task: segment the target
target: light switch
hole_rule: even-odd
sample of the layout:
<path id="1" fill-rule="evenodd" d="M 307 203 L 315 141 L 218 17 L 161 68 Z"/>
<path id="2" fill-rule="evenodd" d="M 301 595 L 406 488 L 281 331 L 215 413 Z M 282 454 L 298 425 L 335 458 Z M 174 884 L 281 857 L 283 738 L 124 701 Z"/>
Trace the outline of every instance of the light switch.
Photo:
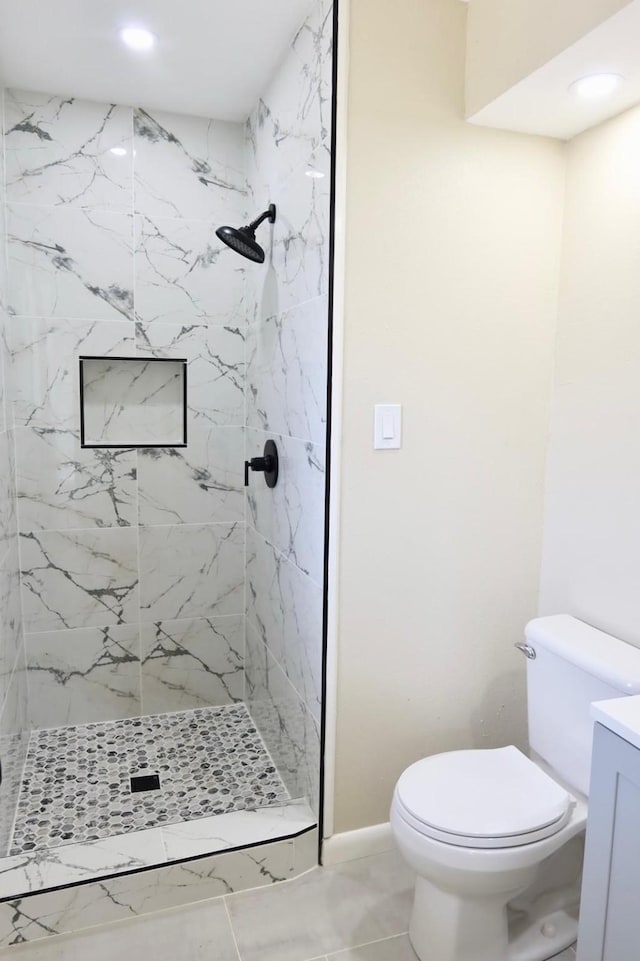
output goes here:
<path id="1" fill-rule="evenodd" d="M 375 405 L 374 428 L 374 448 L 384 450 L 400 449 L 401 445 L 402 412 L 401 405 L 381 405 Z"/>

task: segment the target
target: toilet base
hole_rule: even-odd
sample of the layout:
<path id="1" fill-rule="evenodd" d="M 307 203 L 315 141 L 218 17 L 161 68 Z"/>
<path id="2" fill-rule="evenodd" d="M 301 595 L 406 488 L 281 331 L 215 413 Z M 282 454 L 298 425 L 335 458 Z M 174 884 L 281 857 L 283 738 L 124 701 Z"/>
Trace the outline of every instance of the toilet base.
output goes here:
<path id="1" fill-rule="evenodd" d="M 558 909 L 528 925 L 516 925 L 514 930 L 509 928 L 507 901 L 512 895 L 503 893 L 485 897 L 472 897 L 466 898 L 443 891 L 423 878 L 417 877 L 409 934 L 413 948 L 420 961 L 546 961 L 573 944 L 577 937 L 577 918 L 570 910 Z"/>
<path id="2" fill-rule="evenodd" d="M 424 878 L 417 876 L 409 934 L 412 945 L 420 961 L 510 961 L 508 951 L 508 930 L 506 904 L 514 892 L 494 894 L 484 897 L 473 896 L 468 898 L 443 891 Z"/>
<path id="3" fill-rule="evenodd" d="M 578 931 L 578 923 L 576 917 L 566 910 L 561 909 L 551 913 L 537 922 L 519 931 L 509 942 L 509 950 L 508 957 L 509 961 L 545 961 L 554 957 L 576 942 Z"/>

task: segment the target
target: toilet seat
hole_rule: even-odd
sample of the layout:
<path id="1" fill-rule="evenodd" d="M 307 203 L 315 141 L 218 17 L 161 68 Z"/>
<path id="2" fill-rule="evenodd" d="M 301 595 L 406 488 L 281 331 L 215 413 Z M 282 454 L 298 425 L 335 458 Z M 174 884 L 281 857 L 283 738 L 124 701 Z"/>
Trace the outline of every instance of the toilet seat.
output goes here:
<path id="1" fill-rule="evenodd" d="M 575 800 L 566 791 L 514 746 L 497 749 L 449 752 L 424 759 L 410 766 L 399 779 L 396 789 L 396 800 L 400 816 L 413 829 L 424 835 L 453 845 L 472 848 L 504 848 L 529 844 L 554 835 L 568 823 Z"/>

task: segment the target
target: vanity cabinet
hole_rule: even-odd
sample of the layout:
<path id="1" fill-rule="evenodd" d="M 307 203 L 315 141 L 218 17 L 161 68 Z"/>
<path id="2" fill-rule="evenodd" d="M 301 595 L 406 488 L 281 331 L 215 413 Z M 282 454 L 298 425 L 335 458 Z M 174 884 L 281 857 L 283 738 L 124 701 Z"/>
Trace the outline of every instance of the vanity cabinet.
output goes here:
<path id="1" fill-rule="evenodd" d="M 640 749 L 597 722 L 594 726 L 594 742 L 577 956 L 577 961 L 637 961 L 640 957 Z"/>

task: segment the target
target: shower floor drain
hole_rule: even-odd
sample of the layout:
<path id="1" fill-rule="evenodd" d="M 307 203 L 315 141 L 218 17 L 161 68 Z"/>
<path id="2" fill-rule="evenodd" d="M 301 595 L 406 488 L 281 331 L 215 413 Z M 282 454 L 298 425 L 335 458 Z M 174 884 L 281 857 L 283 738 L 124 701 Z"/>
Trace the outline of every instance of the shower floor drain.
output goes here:
<path id="1" fill-rule="evenodd" d="M 145 775 L 131 776 L 130 781 L 131 793 L 137 793 L 153 791 L 160 789 L 160 779 L 158 774 L 151 774 L 149 775 Z"/>

